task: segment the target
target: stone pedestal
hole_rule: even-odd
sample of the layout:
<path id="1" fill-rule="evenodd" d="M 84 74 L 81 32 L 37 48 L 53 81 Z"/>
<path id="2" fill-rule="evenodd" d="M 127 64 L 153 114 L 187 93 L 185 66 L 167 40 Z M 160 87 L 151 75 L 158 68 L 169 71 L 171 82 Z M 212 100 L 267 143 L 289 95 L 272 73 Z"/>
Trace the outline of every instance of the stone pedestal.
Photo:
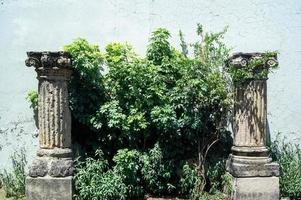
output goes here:
<path id="1" fill-rule="evenodd" d="M 37 78 L 39 81 L 38 96 L 38 117 L 39 139 L 39 144 L 40 148 L 37 153 L 37 156 L 30 167 L 28 176 L 26 180 L 26 200 L 72 200 L 72 180 L 73 166 L 71 144 L 71 116 L 68 101 L 68 82 L 71 76 L 71 60 L 68 53 L 62 52 L 27 52 L 28 58 L 25 65 L 35 67 L 37 74 Z"/>
<path id="2" fill-rule="evenodd" d="M 39 177 L 37 178 L 27 177 L 26 182 L 26 199 L 33 200 L 47 200 L 51 199 L 56 200 L 67 200 L 72 199 L 72 177 L 70 176 L 68 177 L 63 178 L 45 177 Z"/>
<path id="3" fill-rule="evenodd" d="M 234 191 L 233 196 L 233 200 L 248 199 L 264 200 L 273 199 L 279 199 L 279 167 L 277 163 L 273 163 L 270 157 L 266 146 L 267 120 L 267 77 L 263 77 L 260 79 L 255 79 L 243 80 L 243 82 L 235 83 L 235 93 L 234 118 L 233 122 L 234 144 L 232 148 L 232 152 L 229 157 L 227 164 L 227 169 L 233 177 L 233 187 Z M 265 59 L 261 59 L 264 54 L 257 53 L 249 54 L 238 53 L 233 55 L 229 60 L 230 64 L 235 64 L 236 67 L 249 67 L 248 64 L 254 59 L 263 60 Z M 264 63 L 256 62 L 257 64 L 255 73 L 261 73 L 263 68 L 268 67 L 277 63 L 276 56 L 269 61 Z"/>
<path id="4" fill-rule="evenodd" d="M 248 177 L 240 178 L 232 177 L 234 192 L 232 198 L 232 199 L 239 200 L 279 200 L 280 196 L 279 195 L 279 178 L 274 176 L 270 177 Z"/>

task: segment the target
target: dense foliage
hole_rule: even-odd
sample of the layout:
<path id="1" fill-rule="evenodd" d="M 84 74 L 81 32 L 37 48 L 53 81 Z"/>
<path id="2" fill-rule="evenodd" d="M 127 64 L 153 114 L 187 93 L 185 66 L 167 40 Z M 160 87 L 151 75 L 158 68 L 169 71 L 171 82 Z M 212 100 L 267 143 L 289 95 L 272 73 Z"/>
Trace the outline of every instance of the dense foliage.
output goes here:
<path id="1" fill-rule="evenodd" d="M 299 144 L 294 144 L 287 142 L 286 138 L 281 138 L 281 134 L 278 135 L 275 141 L 273 141 L 270 147 L 272 158 L 278 162 L 280 167 L 280 189 L 282 197 L 288 197 L 293 200 L 299 200 L 301 197 L 301 149 Z"/>
<path id="2" fill-rule="evenodd" d="M 8 198 L 10 197 L 17 200 L 17 199 L 21 199 L 24 197 L 25 193 L 25 176 L 26 178 L 25 171 L 25 167 L 27 163 L 27 161 L 25 155 L 25 151 L 26 150 L 22 149 L 20 151 L 16 151 L 11 157 L 12 166 L 12 170 L 2 170 L 0 173 L 0 186 L 4 187 L 4 189 L 6 193 L 6 197 Z"/>
<path id="3" fill-rule="evenodd" d="M 225 130 L 227 123 L 227 118 L 231 103 L 228 78 L 223 67 L 229 52 L 222 41 L 224 31 L 219 33 L 204 33 L 202 26 L 198 25 L 197 33 L 199 40 L 191 45 L 193 50 L 190 55 L 182 33 L 180 34 L 181 48 L 180 52 L 169 44 L 170 33 L 165 29 L 159 28 L 151 34 L 145 58 L 138 56 L 129 44 L 115 43 L 108 44 L 102 54 L 97 45 L 92 45 L 82 38 L 64 47 L 73 57 L 74 73 L 70 86 L 70 102 L 73 119 L 73 138 L 77 154 L 82 156 L 78 161 L 75 178 L 77 198 L 82 199 L 133 199 L 141 197 L 146 194 L 157 195 L 182 195 L 187 197 L 192 195 L 193 191 L 200 193 L 204 191 L 215 193 L 211 188 L 221 189 L 224 172 L 224 168 L 213 168 L 216 162 L 222 162 L 228 155 L 231 144 L 229 132 Z M 101 152 L 101 156 L 94 156 L 96 151 Z M 109 176 L 111 181 L 105 182 Z M 107 72 L 102 72 L 105 67 Z"/>
<path id="4" fill-rule="evenodd" d="M 82 39 L 78 39 L 71 44 L 64 47 L 64 49 L 72 55 L 72 59 L 74 71 L 70 85 L 69 90 L 71 94 L 70 97 L 70 105 L 74 118 L 81 123 L 88 125 L 89 127 L 97 129 L 102 124 L 99 122 L 95 122 L 96 114 L 97 109 L 100 107 L 105 100 L 103 85 L 103 77 L 101 73 L 102 67 L 104 60 L 104 56 L 100 52 L 99 47 L 95 45 L 88 44 L 86 40 Z"/>

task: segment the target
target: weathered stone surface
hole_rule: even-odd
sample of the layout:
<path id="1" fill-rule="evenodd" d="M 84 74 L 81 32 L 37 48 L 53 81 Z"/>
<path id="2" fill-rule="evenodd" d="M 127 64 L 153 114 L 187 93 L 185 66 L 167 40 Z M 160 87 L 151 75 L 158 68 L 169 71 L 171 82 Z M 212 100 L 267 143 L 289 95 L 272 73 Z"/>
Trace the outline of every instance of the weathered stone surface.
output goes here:
<path id="1" fill-rule="evenodd" d="M 38 75 L 39 85 L 38 90 L 39 94 L 38 99 L 38 114 L 39 140 L 41 148 L 49 149 L 57 147 L 58 148 L 71 148 L 71 115 L 69 107 L 68 94 L 68 81 L 71 77 L 72 70 L 71 69 L 71 60 L 69 54 L 65 52 L 28 52 L 28 58 L 25 62 L 27 66 L 34 66 Z"/>
<path id="2" fill-rule="evenodd" d="M 238 52 L 239 53 L 234 53 L 227 61 L 228 63 L 237 67 L 246 67 L 251 60 L 254 59 L 261 58 L 266 54 L 264 53 L 256 52 L 252 53 L 248 53 Z M 273 56 L 275 57 L 272 57 L 264 63 L 260 63 L 262 64 L 258 67 L 264 67 L 269 68 L 279 64 L 278 63 L 277 56 Z"/>
<path id="3" fill-rule="evenodd" d="M 60 177 L 71 176 L 73 173 L 73 161 L 70 159 L 60 159 L 56 160 L 53 160 L 50 165 L 50 169 L 48 173 L 50 176 L 55 177 Z"/>
<path id="4" fill-rule="evenodd" d="M 239 163 L 252 164 L 256 163 L 261 164 L 271 163 L 271 160 L 268 156 L 268 149 L 266 148 L 267 122 L 267 76 L 266 78 L 246 80 L 240 83 L 235 83 L 235 97 L 233 126 L 234 138 L 234 144 L 232 148 L 232 154 L 230 157 L 230 162 L 235 162 Z M 237 53 L 228 59 L 228 63 L 237 67 L 240 68 L 248 67 L 248 64 L 254 59 L 261 58 L 265 55 L 262 53 Z M 263 59 L 265 63 L 258 62 L 256 67 L 259 71 L 255 71 L 252 73 L 261 73 L 259 69 L 268 68 L 278 64 L 277 57 L 275 56 L 268 59 L 267 61 Z"/>
<path id="5" fill-rule="evenodd" d="M 233 155 L 239 156 L 254 157 L 254 156 L 261 157 L 268 157 L 269 153 L 268 154 L 268 149 L 264 146 L 233 146 L 231 149 Z"/>
<path id="6" fill-rule="evenodd" d="M 27 66 L 34 66 L 38 76 L 39 83 L 38 92 L 38 114 L 39 142 L 40 148 L 37 153 L 37 159 L 33 162 L 33 166 L 30 168 L 29 175 L 26 180 L 26 199 L 31 200 L 65 200 L 72 199 L 72 181 L 73 166 L 71 146 L 71 115 L 69 107 L 68 92 L 68 80 L 70 80 L 72 71 L 71 59 L 69 54 L 65 52 L 27 52 L 28 58 L 25 62 Z"/>
<path id="7" fill-rule="evenodd" d="M 56 147 L 61 148 L 71 148 L 71 116 L 69 108 L 68 95 L 67 82 L 58 80 L 41 80 L 39 84 L 39 100 L 38 104 L 39 116 L 39 138 L 41 148 L 52 148 Z"/>
<path id="8" fill-rule="evenodd" d="M 29 169 L 29 176 L 32 177 L 43 177 L 47 174 L 48 170 L 48 165 L 47 160 L 43 159 L 35 159 L 32 164 L 32 165 Z"/>
<path id="9" fill-rule="evenodd" d="M 261 177 L 241 178 L 237 178 L 233 177 L 233 185 L 234 187 L 233 200 L 279 200 L 279 178 L 277 177 Z"/>
<path id="10" fill-rule="evenodd" d="M 42 157 L 46 157 L 63 158 L 68 158 L 72 157 L 72 150 L 69 148 L 54 148 L 52 149 L 39 149 L 37 153 L 37 156 Z"/>
<path id="11" fill-rule="evenodd" d="M 264 177 L 279 176 L 279 165 L 276 163 L 255 163 L 257 162 L 251 163 L 242 163 L 230 161 L 228 159 L 227 164 L 227 169 L 230 174 L 235 177 Z"/>
<path id="12" fill-rule="evenodd" d="M 43 177 L 47 175 L 51 176 L 52 177 L 62 177 L 71 176 L 73 173 L 73 161 L 70 157 L 68 158 L 64 158 L 44 157 L 38 157 L 32 164 L 32 165 L 29 169 L 29 174 L 27 174 L 31 177 Z"/>
<path id="13" fill-rule="evenodd" d="M 40 178 L 35 178 L 27 177 L 26 180 L 26 200 L 71 200 L 72 198 L 72 179 L 71 177 L 59 178 L 46 177 Z"/>
<path id="14" fill-rule="evenodd" d="M 70 57 L 69 53 L 61 51 L 53 52 L 46 51 L 42 52 L 38 52 L 32 51 L 31 52 L 27 52 L 28 59 L 26 59 L 25 63 L 28 67 L 32 66 L 36 68 L 44 68 L 48 69 L 53 68 L 71 68 L 72 66 Z"/>
<path id="15" fill-rule="evenodd" d="M 266 103 L 267 105 L 266 95 L 267 91 L 266 80 L 254 80 L 246 83 L 242 83 L 238 86 L 236 86 L 235 98 L 234 119 L 234 123 L 233 130 L 235 135 L 234 140 L 234 146 L 243 147 L 264 147 L 265 145 L 266 126 L 267 116 Z"/>
<path id="16" fill-rule="evenodd" d="M 266 146 L 267 130 L 267 77 L 263 78 L 246 80 L 241 83 L 235 83 L 235 93 L 234 118 L 233 122 L 234 144 L 231 150 L 232 151 L 227 162 L 227 169 L 233 177 L 233 186 L 234 192 L 232 198 L 235 200 L 274 200 L 279 199 L 279 180 L 277 176 L 279 176 L 279 167 L 277 163 L 272 163 L 272 159 L 269 157 L 268 150 Z M 258 53 L 239 53 L 232 56 L 228 61 L 231 64 L 239 68 L 248 67 L 248 63 L 255 58 L 259 58 L 264 54 Z M 263 63 L 257 63 L 256 70 L 252 73 L 260 73 L 264 68 L 279 64 L 276 56 Z"/>
<path id="17" fill-rule="evenodd" d="M 272 160 L 269 156 L 267 147 L 266 146 L 266 139 L 267 129 L 266 125 L 267 117 L 267 92 L 266 79 L 260 80 L 250 80 L 243 84 L 236 85 L 233 128 L 234 134 L 234 145 L 232 148 L 232 153 L 229 157 L 228 162 L 228 170 L 233 176 L 238 177 L 267 176 L 277 176 L 279 173 L 279 167 L 276 163 L 271 164 Z"/>

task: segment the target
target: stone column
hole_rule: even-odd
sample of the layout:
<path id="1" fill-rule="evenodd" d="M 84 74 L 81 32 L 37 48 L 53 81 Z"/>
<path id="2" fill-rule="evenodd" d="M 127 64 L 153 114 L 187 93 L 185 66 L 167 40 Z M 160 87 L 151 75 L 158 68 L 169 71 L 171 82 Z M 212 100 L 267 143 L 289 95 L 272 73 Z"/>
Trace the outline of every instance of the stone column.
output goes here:
<path id="1" fill-rule="evenodd" d="M 39 139 L 39 149 L 37 153 L 37 157 L 33 162 L 26 180 L 26 200 L 65 200 L 72 199 L 72 178 L 73 166 L 71 144 L 71 117 L 68 100 L 68 82 L 71 76 L 71 60 L 69 54 L 65 52 L 27 52 L 28 58 L 25 63 L 28 67 L 33 66 L 37 73 L 37 78 L 39 82 L 38 93 L 38 117 Z"/>
<path id="2" fill-rule="evenodd" d="M 239 82 L 234 83 L 234 99 L 235 99 L 233 124 L 234 142 L 227 164 L 227 168 L 233 178 L 233 187 L 234 191 L 233 195 L 233 199 L 238 200 L 251 200 L 255 199 L 260 200 L 279 199 L 279 167 L 277 163 L 273 163 L 270 157 L 266 146 L 267 130 L 267 77 L 248 79 L 238 83 Z M 230 65 L 240 68 L 245 68 L 249 67 L 249 63 L 255 59 L 266 63 L 257 62 L 253 73 L 255 77 L 265 69 L 270 67 L 273 65 L 278 64 L 276 56 L 266 61 L 263 60 L 264 53 L 238 53 L 230 57 L 228 61 Z"/>

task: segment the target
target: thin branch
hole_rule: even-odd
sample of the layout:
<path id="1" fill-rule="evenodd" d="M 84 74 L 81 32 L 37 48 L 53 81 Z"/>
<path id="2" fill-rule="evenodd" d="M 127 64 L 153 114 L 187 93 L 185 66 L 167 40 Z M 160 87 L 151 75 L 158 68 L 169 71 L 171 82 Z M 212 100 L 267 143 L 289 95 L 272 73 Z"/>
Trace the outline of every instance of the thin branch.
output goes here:
<path id="1" fill-rule="evenodd" d="M 207 155 L 210 149 L 215 143 L 219 141 L 219 138 L 218 138 L 212 142 L 207 149 L 204 155 L 204 160 L 206 160 Z"/>

